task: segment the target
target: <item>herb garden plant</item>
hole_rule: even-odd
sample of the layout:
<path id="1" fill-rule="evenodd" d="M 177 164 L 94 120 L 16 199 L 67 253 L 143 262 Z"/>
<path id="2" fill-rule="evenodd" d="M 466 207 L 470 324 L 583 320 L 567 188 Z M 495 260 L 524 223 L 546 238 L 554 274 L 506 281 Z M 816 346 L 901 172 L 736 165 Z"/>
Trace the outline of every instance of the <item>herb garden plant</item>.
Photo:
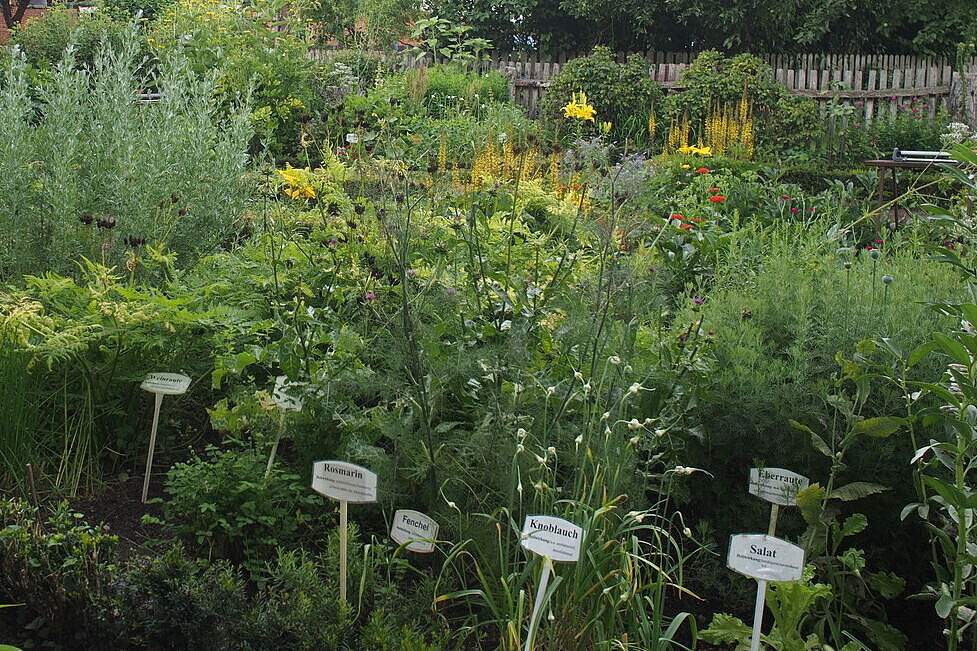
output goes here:
<path id="1" fill-rule="evenodd" d="M 164 6 L 83 61 L 70 48 L 45 72 L 16 52 L 4 60 L 0 97 L 10 128 L 0 147 L 0 377 L 4 390 L 0 436 L 0 604 L 0 638 L 26 647 L 483 649 L 688 649 L 745 643 L 752 582 L 725 568 L 729 534 L 763 529 L 766 507 L 745 490 L 750 467 L 782 465 L 811 479 L 780 523 L 779 535 L 807 552 L 800 581 L 769 586 L 763 642 L 774 649 L 898 649 L 914 644 L 973 645 L 972 510 L 974 334 L 972 231 L 966 209 L 974 181 L 961 169 L 913 193 L 917 217 L 895 231 L 879 225 L 872 180 L 822 178 L 820 168 L 779 169 L 777 158 L 803 158 L 818 129 L 811 104 L 774 84 L 755 57 L 704 53 L 686 74 L 686 91 L 664 98 L 637 57 L 620 63 L 604 48 L 566 65 L 549 90 L 538 122 L 511 103 L 504 76 L 467 69 L 466 30 L 434 19 L 417 23 L 426 47 L 447 46 L 454 63 L 404 71 L 369 53 L 336 54 L 320 64 L 305 58 L 304 23 L 264 24 L 281 6 L 261 5 L 250 16 L 209 1 Z M 165 402 L 149 504 L 138 501 L 151 399 L 138 387 L 149 372 L 190 376 L 189 390 Z M 377 476 L 375 500 L 348 503 L 319 490 L 314 461 L 353 463 Z M 574 562 L 537 553 L 523 524 L 545 516 L 580 527 Z M 390 538 L 395 512 L 412 509 L 439 525 L 427 554 Z M 908 595 L 931 599 L 933 611 L 910 623 Z M 130 512 L 115 516 L 103 500 L 112 493 Z M 70 510 L 88 499 L 94 520 Z M 391 32 L 382 24 L 362 40 Z"/>

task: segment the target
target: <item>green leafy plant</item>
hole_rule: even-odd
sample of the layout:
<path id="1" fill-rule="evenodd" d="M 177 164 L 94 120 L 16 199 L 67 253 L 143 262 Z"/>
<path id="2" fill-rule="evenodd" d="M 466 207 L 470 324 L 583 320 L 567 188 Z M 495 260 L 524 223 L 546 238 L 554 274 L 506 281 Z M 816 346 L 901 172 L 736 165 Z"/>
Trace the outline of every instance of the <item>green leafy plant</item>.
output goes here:
<path id="1" fill-rule="evenodd" d="M 209 446 L 204 457 L 196 457 L 187 462 L 175 464 L 168 473 L 164 489 L 168 496 L 163 503 L 163 520 L 176 538 L 184 542 L 187 549 L 201 553 L 208 559 L 228 559 L 243 566 L 256 577 L 275 550 L 297 539 L 308 531 L 312 518 L 310 511 L 321 502 L 308 492 L 298 476 L 273 467 L 266 477 L 266 457 L 249 450 L 221 449 Z"/>
<path id="2" fill-rule="evenodd" d="M 57 505 L 47 514 L 23 500 L 5 499 L 0 502 L 0 518 L 5 523 L 0 532 L 0 602 L 22 600 L 27 604 L 17 609 L 4 610 L 0 616 L 5 632 L 19 635 L 24 642 L 43 640 L 53 644 L 72 645 L 100 640 L 102 632 L 98 610 L 116 572 L 114 552 L 118 539 L 99 526 L 92 526 L 85 522 L 81 514 L 71 511 L 65 501 Z"/>
<path id="3" fill-rule="evenodd" d="M 565 64 L 548 88 L 540 108 L 541 115 L 550 120 L 562 119 L 562 107 L 572 100 L 574 93 L 583 92 L 596 110 L 596 121 L 612 123 L 610 136 L 621 139 L 627 138 L 637 145 L 645 145 L 653 135 L 649 133 L 649 119 L 653 119 L 661 111 L 662 91 L 651 79 L 647 69 L 647 61 L 636 55 L 630 56 L 625 63 L 617 63 L 611 51 L 604 47 L 595 47 L 590 55 L 572 60 Z"/>

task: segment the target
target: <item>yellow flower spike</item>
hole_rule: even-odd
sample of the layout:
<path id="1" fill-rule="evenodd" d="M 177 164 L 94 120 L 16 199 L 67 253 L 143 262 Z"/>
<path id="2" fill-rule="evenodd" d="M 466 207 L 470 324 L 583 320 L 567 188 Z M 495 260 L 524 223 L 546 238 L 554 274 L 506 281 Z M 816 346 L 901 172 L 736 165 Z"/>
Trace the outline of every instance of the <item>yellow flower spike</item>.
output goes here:
<path id="1" fill-rule="evenodd" d="M 609 121 L 605 121 L 600 123 L 599 128 L 601 132 L 605 135 L 609 134 L 613 127 L 613 123 Z"/>

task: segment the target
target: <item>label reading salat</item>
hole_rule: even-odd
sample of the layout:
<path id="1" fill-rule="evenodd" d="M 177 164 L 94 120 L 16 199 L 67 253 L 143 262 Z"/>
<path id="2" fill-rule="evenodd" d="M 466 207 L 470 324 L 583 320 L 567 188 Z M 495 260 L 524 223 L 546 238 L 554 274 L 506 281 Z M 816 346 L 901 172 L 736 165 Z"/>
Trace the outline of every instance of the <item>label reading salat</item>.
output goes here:
<path id="1" fill-rule="evenodd" d="M 312 484 L 312 489 L 332 499 L 354 503 L 368 503 L 376 501 L 377 485 L 377 478 L 376 474 L 360 466 L 347 462 L 332 460 L 314 462 Z"/>
<path id="2" fill-rule="evenodd" d="M 165 395 L 177 395 L 185 393 L 191 383 L 191 379 L 187 376 L 182 374 L 158 372 L 148 374 L 145 380 L 141 383 L 140 388 L 148 392 Z"/>
<path id="3" fill-rule="evenodd" d="M 779 468 L 751 468 L 750 472 L 749 491 L 752 494 L 770 502 L 785 506 L 796 506 L 796 496 L 798 492 L 807 488 L 809 484 L 809 479 L 791 471 Z"/>
<path id="4" fill-rule="evenodd" d="M 422 513 L 413 510 L 403 509 L 395 512 L 390 533 L 391 538 L 399 544 L 406 544 L 406 549 L 413 552 L 422 553 L 429 553 L 434 551 L 434 543 L 438 530 L 438 523 L 428 516 Z"/>
<path id="5" fill-rule="evenodd" d="M 748 577 L 769 581 L 788 582 L 801 580 L 805 561 L 803 549 L 779 538 L 761 534 L 740 534 L 731 536 L 727 562 L 727 567 Z"/>
<path id="6" fill-rule="evenodd" d="M 566 520 L 552 516 L 540 515 L 528 515 L 525 520 L 522 532 L 522 539 L 520 544 L 526 549 L 539 555 L 548 557 L 554 561 L 574 562 L 578 560 L 584 532 L 582 528 Z"/>
<path id="7" fill-rule="evenodd" d="M 301 411 L 303 406 L 303 401 L 289 394 L 289 389 L 298 385 L 287 381 L 287 376 L 277 376 L 275 386 L 272 395 L 272 397 L 279 409 L 287 411 Z"/>

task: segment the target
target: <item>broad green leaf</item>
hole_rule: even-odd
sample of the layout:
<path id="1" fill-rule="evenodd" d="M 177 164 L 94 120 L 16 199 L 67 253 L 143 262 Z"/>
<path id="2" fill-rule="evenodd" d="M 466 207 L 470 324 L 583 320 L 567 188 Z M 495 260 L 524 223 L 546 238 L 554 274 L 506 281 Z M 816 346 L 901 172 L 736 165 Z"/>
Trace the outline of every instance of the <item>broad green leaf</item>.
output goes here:
<path id="1" fill-rule="evenodd" d="M 831 450 L 822 438 L 814 432 L 811 432 L 811 440 L 814 448 L 828 458 L 833 458 L 833 454 Z"/>
<path id="2" fill-rule="evenodd" d="M 825 490 L 817 482 L 796 493 L 796 503 L 801 512 L 802 516 L 808 524 L 815 524 L 819 519 L 822 500 L 825 494 Z"/>
<path id="3" fill-rule="evenodd" d="M 865 419 L 855 424 L 852 433 L 858 435 L 866 435 L 874 437 L 886 437 L 897 431 L 906 421 L 901 418 L 883 416 L 885 417 L 880 417 Z"/>
<path id="4" fill-rule="evenodd" d="M 812 430 L 807 426 L 793 419 L 789 419 L 788 422 L 791 426 L 800 431 L 805 432 L 810 434 L 814 434 L 813 430 Z"/>
<path id="5" fill-rule="evenodd" d="M 866 575 L 868 585 L 886 599 L 892 599 L 899 595 L 905 588 L 905 580 L 892 572 L 873 572 Z"/>
<path id="6" fill-rule="evenodd" d="M 930 442 L 932 443 L 917 450 L 910 462 L 910 466 L 914 464 L 925 456 L 927 452 L 939 450 L 954 450 L 954 445 L 944 442 L 940 443 L 936 442 Z"/>
<path id="7" fill-rule="evenodd" d="M 959 306 L 965 319 L 973 325 L 977 325 L 977 304 L 969 303 Z"/>
<path id="8" fill-rule="evenodd" d="M 868 523 L 867 517 L 863 514 L 859 513 L 854 513 L 845 520 L 841 530 L 841 535 L 844 537 L 850 536 L 861 532 L 867 527 Z"/>
<path id="9" fill-rule="evenodd" d="M 752 629 L 737 617 L 722 613 L 715 613 L 709 627 L 699 632 L 699 638 L 711 644 L 724 644 L 749 641 L 752 635 Z"/>
<path id="10" fill-rule="evenodd" d="M 855 348 L 857 353 L 864 355 L 870 355 L 876 351 L 879 346 L 880 345 L 871 339 L 865 339 L 857 343 Z M 883 339 L 882 341 L 884 342 L 889 340 Z M 901 357 L 901 355 L 897 355 L 897 357 Z"/>
<path id="11" fill-rule="evenodd" d="M 939 617 L 944 619 L 948 617 L 953 607 L 953 600 L 947 595 L 942 595 L 937 601 L 935 605 L 935 609 Z"/>
<path id="12" fill-rule="evenodd" d="M 907 366 L 912 367 L 919 363 L 924 358 L 930 354 L 937 346 L 936 342 L 930 341 L 923 344 L 914 349 L 910 354 L 907 360 Z"/>
<path id="13" fill-rule="evenodd" d="M 854 501 L 875 494 L 889 490 L 887 487 L 881 485 L 868 482 L 853 482 L 833 490 L 830 495 L 830 499 L 838 499 L 844 501 Z"/>
<path id="14" fill-rule="evenodd" d="M 874 642 L 875 648 L 881 651 L 901 651 L 905 649 L 907 645 L 907 638 L 902 632 L 890 625 L 880 621 L 867 618 L 862 618 L 862 623 L 868 631 L 869 638 Z"/>
<path id="15" fill-rule="evenodd" d="M 963 506 L 967 501 L 967 496 L 954 486 L 928 475 L 922 475 L 922 482 L 934 490 L 946 501 L 948 505 L 958 507 Z"/>
<path id="16" fill-rule="evenodd" d="M 957 363 L 969 366 L 972 361 L 970 356 L 965 346 L 959 342 L 941 333 L 933 333 L 933 338 L 937 345 Z"/>

